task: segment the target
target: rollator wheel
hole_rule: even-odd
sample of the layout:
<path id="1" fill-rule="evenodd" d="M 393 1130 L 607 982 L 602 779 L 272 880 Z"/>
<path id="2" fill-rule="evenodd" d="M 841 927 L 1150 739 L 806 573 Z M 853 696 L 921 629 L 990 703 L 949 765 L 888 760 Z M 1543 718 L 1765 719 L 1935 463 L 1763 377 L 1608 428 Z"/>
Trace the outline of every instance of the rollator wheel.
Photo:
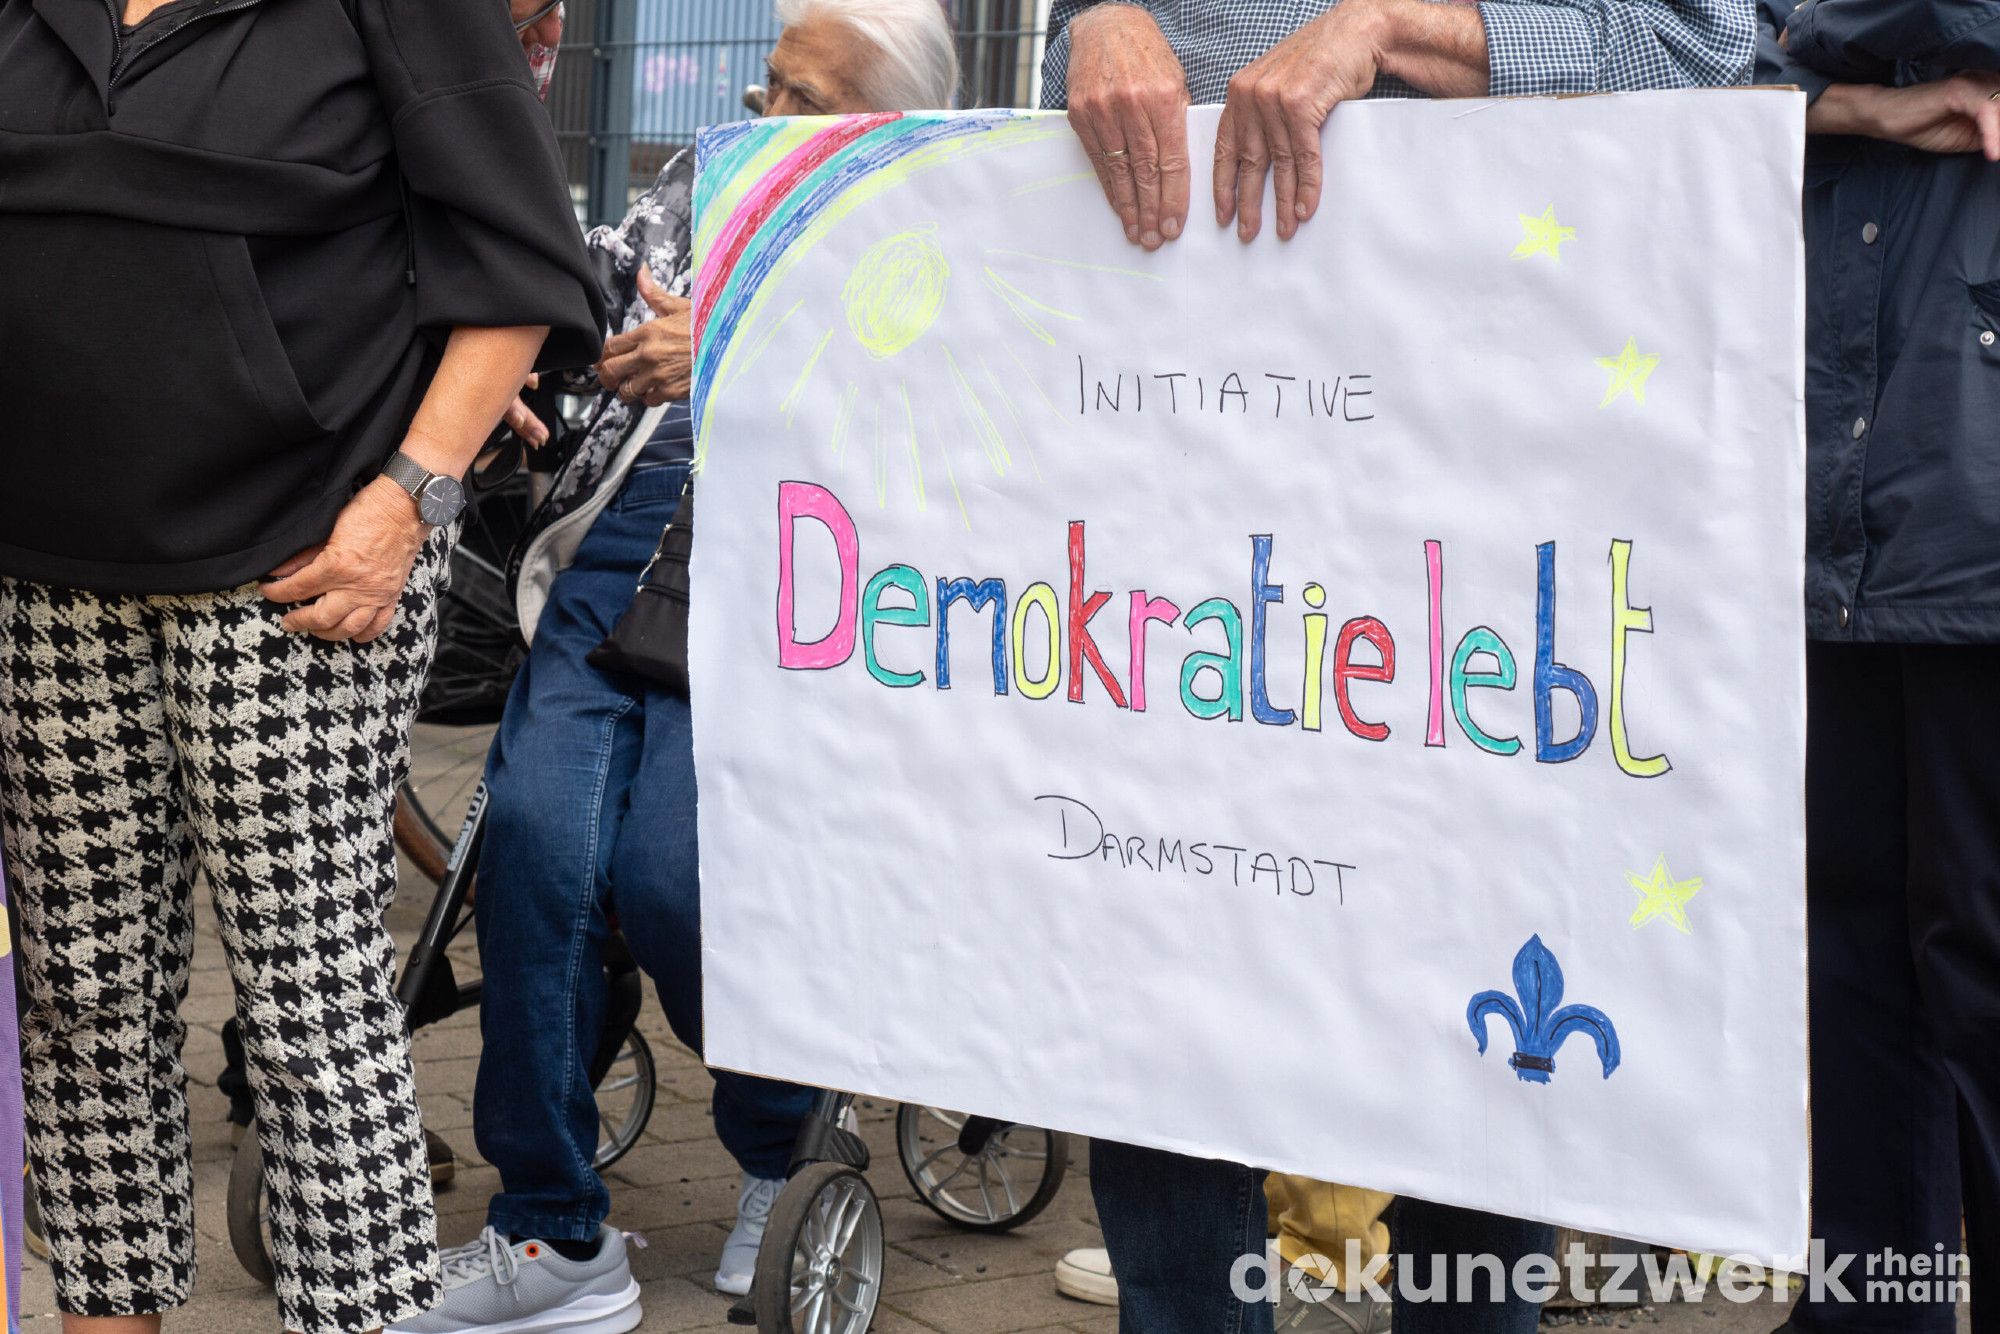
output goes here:
<path id="1" fill-rule="evenodd" d="M 1068 1137 L 1058 1132 L 906 1103 L 899 1108 L 897 1120 L 897 1152 L 906 1176 L 921 1201 L 946 1220 L 971 1231 L 1004 1232 L 1035 1218 L 1054 1200 L 1067 1173 Z"/>
<path id="2" fill-rule="evenodd" d="M 648 1041 L 635 1029 L 628 1033 L 617 1056 L 595 1090 L 600 1120 L 600 1141 L 592 1164 L 598 1170 L 604 1170 L 628 1153 L 642 1135 L 654 1108 L 656 1096 L 656 1066 Z"/>
<path id="3" fill-rule="evenodd" d="M 246 1273 L 267 1287 L 275 1287 L 276 1275 L 268 1234 L 267 1201 L 259 1140 L 254 1131 L 245 1134 L 237 1148 L 231 1165 L 226 1208 L 229 1237 L 233 1252 Z"/>
<path id="4" fill-rule="evenodd" d="M 879 1202 L 864 1175 L 843 1163 L 812 1163 L 793 1176 L 773 1206 L 760 1251 L 753 1284 L 753 1300 L 760 1334 L 866 1334 L 879 1302 L 883 1285 L 885 1242 Z"/>
<path id="5" fill-rule="evenodd" d="M 261 1147 L 253 1126 L 246 1129 L 232 1159 L 226 1203 L 227 1223 L 231 1248 L 245 1271 L 265 1287 L 275 1287 L 276 1277 L 268 1224 L 268 1198 L 262 1166 Z M 442 1188 L 455 1173 L 455 1163 L 447 1143 L 426 1128 L 425 1135 L 433 1188 Z M 448 1162 L 453 1169 L 441 1173 L 440 1168 Z"/>

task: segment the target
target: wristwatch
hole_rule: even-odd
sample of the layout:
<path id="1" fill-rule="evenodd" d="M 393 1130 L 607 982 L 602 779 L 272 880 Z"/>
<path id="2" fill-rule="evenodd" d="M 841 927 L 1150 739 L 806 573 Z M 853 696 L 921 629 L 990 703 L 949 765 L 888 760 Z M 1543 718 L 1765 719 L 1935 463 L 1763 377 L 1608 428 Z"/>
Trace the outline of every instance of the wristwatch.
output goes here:
<path id="1" fill-rule="evenodd" d="M 455 478 L 434 474 L 399 450 L 392 455 L 382 470 L 382 475 L 393 481 L 415 500 L 421 520 L 430 526 L 442 526 L 457 518 L 464 506 L 464 494 L 461 482 Z"/>

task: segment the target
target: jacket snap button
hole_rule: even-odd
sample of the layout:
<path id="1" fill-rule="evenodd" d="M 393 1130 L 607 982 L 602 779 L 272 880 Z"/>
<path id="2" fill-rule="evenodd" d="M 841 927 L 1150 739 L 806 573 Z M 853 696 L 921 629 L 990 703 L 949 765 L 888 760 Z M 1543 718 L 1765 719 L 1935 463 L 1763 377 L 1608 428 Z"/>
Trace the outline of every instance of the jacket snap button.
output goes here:
<path id="1" fill-rule="evenodd" d="M 1982 346 L 1991 347 L 1995 345 L 1996 341 L 2000 341 L 1996 336 L 1995 332 L 1991 330 L 1981 332 L 1979 339 Z"/>
<path id="2" fill-rule="evenodd" d="M 1857 418 L 1852 428 L 1852 435 L 1855 440 L 1860 440 L 1867 432 L 1869 424 L 1866 417 Z"/>
<path id="3" fill-rule="evenodd" d="M 1838 627 L 1843 630 L 1849 628 L 1851 617 L 1849 608 L 1843 606 L 1838 609 L 1837 618 Z"/>
<path id="4" fill-rule="evenodd" d="M 1876 243 L 1880 235 L 1880 227 L 1872 221 L 1865 224 L 1861 232 L 1863 243 L 1871 246 Z"/>

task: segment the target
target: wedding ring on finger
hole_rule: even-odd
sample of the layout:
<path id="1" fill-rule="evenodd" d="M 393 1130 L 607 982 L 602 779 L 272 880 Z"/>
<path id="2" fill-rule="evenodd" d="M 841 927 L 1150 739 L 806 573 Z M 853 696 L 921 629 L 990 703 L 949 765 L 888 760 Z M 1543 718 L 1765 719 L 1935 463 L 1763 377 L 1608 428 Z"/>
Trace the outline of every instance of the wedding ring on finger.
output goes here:
<path id="1" fill-rule="evenodd" d="M 1113 150 L 1105 150 L 1099 155 L 1104 158 L 1125 158 L 1129 156 L 1129 150 L 1121 148 Z"/>

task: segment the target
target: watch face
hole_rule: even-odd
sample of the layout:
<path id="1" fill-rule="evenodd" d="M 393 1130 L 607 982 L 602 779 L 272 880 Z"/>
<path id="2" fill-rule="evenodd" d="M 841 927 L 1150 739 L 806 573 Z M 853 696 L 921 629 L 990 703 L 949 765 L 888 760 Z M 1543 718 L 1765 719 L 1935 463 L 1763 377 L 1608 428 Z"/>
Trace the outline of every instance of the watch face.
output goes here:
<path id="1" fill-rule="evenodd" d="M 433 477 L 423 488 L 418 500 L 420 516 L 424 522 L 433 526 L 442 526 L 456 518 L 463 506 L 463 491 L 459 481 L 446 477 Z"/>

